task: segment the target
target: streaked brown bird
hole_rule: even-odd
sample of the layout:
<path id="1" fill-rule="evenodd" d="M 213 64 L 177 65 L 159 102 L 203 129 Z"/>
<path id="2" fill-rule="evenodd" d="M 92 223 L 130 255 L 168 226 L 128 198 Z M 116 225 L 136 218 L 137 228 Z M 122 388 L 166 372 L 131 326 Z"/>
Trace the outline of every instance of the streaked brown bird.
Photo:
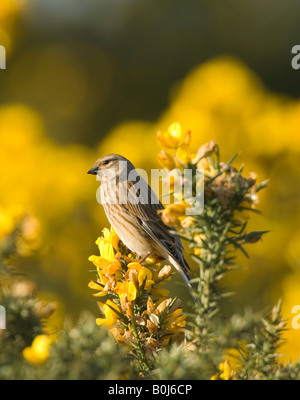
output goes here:
<path id="1" fill-rule="evenodd" d="M 98 175 L 101 182 L 100 190 L 101 202 L 103 206 L 107 217 L 111 225 L 121 240 L 131 252 L 136 253 L 144 259 L 151 254 L 162 257 L 170 262 L 179 272 L 188 286 L 190 287 L 188 271 L 189 267 L 183 255 L 183 246 L 179 237 L 171 234 L 171 228 L 164 224 L 157 211 L 164 208 L 156 195 L 148 184 L 136 170 L 132 163 L 123 156 L 115 154 L 110 154 L 98 159 L 93 166 L 88 172 L 88 174 Z"/>

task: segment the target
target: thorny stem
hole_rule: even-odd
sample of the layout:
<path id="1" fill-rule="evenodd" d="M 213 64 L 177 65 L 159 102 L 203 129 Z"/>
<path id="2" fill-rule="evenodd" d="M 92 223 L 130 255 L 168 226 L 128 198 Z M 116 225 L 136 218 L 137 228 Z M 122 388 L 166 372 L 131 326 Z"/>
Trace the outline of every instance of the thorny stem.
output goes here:
<path id="1" fill-rule="evenodd" d="M 136 339 L 138 347 L 137 352 L 139 356 L 137 359 L 142 368 L 143 372 L 149 372 L 151 369 L 144 351 L 144 348 L 141 342 L 135 321 L 134 316 L 133 316 L 131 320 L 132 327 L 133 329 L 133 333 Z"/>

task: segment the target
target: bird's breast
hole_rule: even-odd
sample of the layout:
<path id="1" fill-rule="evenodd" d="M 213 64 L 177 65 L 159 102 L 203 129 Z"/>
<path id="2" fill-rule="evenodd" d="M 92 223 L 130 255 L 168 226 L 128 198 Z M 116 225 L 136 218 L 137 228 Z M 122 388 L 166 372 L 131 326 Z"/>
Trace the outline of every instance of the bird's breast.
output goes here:
<path id="1" fill-rule="evenodd" d="M 118 191 L 114 194 L 111 193 L 114 188 L 110 186 L 108 182 L 105 185 L 101 184 L 101 200 L 107 217 L 111 225 L 123 243 L 132 251 L 142 256 L 153 251 L 153 241 L 146 232 L 145 232 L 136 216 L 128 211 L 124 205 L 118 203 L 119 196 L 118 195 Z"/>

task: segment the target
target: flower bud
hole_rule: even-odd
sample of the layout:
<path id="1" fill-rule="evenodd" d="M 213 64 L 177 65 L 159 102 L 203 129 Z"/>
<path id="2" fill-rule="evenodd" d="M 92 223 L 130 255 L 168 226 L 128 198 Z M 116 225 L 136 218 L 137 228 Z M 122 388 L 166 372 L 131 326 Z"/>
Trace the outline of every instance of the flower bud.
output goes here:
<path id="1" fill-rule="evenodd" d="M 136 270 L 132 269 L 130 269 L 129 274 L 129 281 L 133 283 L 136 288 L 140 287 L 139 286 L 138 277 L 138 272 Z"/>
<path id="2" fill-rule="evenodd" d="M 171 266 L 169 265 L 165 265 L 159 272 L 158 276 L 157 281 L 162 281 L 166 279 L 170 276 L 171 272 Z"/>
<path id="3" fill-rule="evenodd" d="M 153 311 L 155 307 L 154 308 L 154 304 L 151 297 L 149 295 L 147 303 L 147 310 L 149 313 L 153 313 L 151 312 Z"/>
<path id="4" fill-rule="evenodd" d="M 197 154 L 196 158 L 199 160 L 200 158 L 205 157 L 215 151 L 216 147 L 216 143 L 212 140 L 210 142 L 206 143 L 199 148 Z"/>
<path id="5" fill-rule="evenodd" d="M 158 330 L 158 326 L 150 320 L 148 318 L 147 323 L 147 327 L 151 335 L 152 334 L 156 334 Z"/>
<path id="6" fill-rule="evenodd" d="M 169 170 L 169 171 L 175 168 L 175 163 L 173 157 L 171 157 L 167 152 L 166 154 L 165 150 L 161 150 L 159 154 L 157 156 L 158 160 L 162 167 L 163 167 Z"/>

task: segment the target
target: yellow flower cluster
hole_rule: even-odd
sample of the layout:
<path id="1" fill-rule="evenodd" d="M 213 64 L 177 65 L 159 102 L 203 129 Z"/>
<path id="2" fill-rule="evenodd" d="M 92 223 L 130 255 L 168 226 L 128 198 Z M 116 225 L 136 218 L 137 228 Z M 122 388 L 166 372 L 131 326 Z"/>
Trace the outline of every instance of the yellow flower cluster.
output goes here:
<path id="1" fill-rule="evenodd" d="M 180 124 L 178 123 L 173 123 L 173 124 L 169 126 L 168 130 L 165 132 L 158 131 L 157 135 L 157 139 L 160 144 L 164 147 L 171 148 L 186 148 L 190 143 L 191 136 L 190 135 L 190 131 L 183 132 Z"/>
<path id="2" fill-rule="evenodd" d="M 165 147 L 173 150 L 174 154 L 170 154 L 162 149 L 158 155 L 158 160 L 163 167 L 168 171 L 173 180 L 173 189 L 175 186 L 176 174 L 172 173 L 179 168 L 183 172 L 185 168 L 189 168 L 193 170 L 197 169 L 203 173 L 205 182 L 209 184 L 209 190 L 204 194 L 208 198 L 214 196 L 218 197 L 221 204 L 224 209 L 228 206 L 229 202 L 236 196 L 237 186 L 237 181 L 239 189 L 251 189 L 245 196 L 244 200 L 250 207 L 254 208 L 258 200 L 256 193 L 257 189 L 256 180 L 256 175 L 252 172 L 248 178 L 241 175 L 240 171 L 229 164 L 219 162 L 219 152 L 217 144 L 211 140 L 200 147 L 196 153 L 192 152 L 189 148 L 191 137 L 191 131 L 184 132 L 179 123 L 173 123 L 165 133 L 158 132 L 157 137 L 158 142 Z M 179 189 L 179 193 L 174 193 L 177 202 L 166 206 L 164 210 L 160 211 L 164 223 L 170 226 L 180 227 L 186 229 L 194 224 L 194 218 L 190 216 L 186 216 L 186 209 L 190 207 L 188 199 L 185 199 L 182 194 L 182 186 L 184 182 L 180 175 L 181 182 L 175 187 Z M 203 234 L 196 234 L 194 240 L 200 245 L 205 237 Z M 194 253 L 199 255 L 199 250 L 195 246 Z M 182 201 L 178 204 L 178 199 Z"/>
<path id="3" fill-rule="evenodd" d="M 89 287 L 98 291 L 93 296 L 100 297 L 107 296 L 108 298 L 105 303 L 97 302 L 103 317 L 95 319 L 98 326 L 107 326 L 118 342 L 128 346 L 132 352 L 136 354 L 136 342 L 139 342 L 139 351 L 142 351 L 147 360 L 153 360 L 157 350 L 171 342 L 181 342 L 184 336 L 185 316 L 179 300 L 168 298 L 169 292 L 164 286 L 167 280 L 171 280 L 171 267 L 158 260 L 149 257 L 142 262 L 126 249 L 125 254 L 120 253 L 120 249 L 125 247 L 120 241 L 114 230 L 105 228 L 102 236 L 97 239 L 96 243 L 99 249 L 100 256 L 93 255 L 88 258 L 96 268 L 96 280 L 90 282 Z"/>

